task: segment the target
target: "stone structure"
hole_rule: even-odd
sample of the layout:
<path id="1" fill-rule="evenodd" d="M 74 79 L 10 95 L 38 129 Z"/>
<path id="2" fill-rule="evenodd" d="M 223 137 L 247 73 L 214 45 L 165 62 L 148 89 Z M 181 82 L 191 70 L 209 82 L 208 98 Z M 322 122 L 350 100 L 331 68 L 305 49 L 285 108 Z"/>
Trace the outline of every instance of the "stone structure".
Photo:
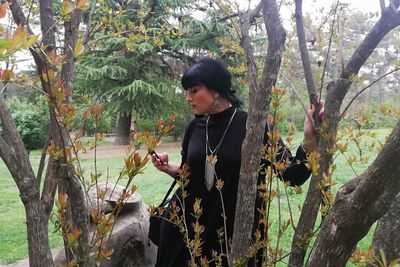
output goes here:
<path id="1" fill-rule="evenodd" d="M 106 267 L 118 266 L 119 267 L 147 267 L 154 266 L 156 257 L 157 247 L 148 239 L 149 219 L 149 214 L 146 204 L 142 202 L 141 196 L 136 192 L 127 200 L 118 217 L 115 224 L 110 241 L 109 247 L 113 249 L 113 253 L 109 259 L 102 262 L 101 266 Z M 124 187 L 108 183 L 99 184 L 99 190 L 106 190 L 106 195 L 105 200 L 98 203 L 96 188 L 90 188 L 89 193 L 90 202 L 88 205 L 88 212 L 90 213 L 92 209 L 98 207 L 106 212 L 111 212 L 115 206 L 118 198 L 123 191 Z M 56 266 L 65 266 L 65 254 L 63 249 L 56 254 L 55 261 Z M 94 230 L 94 224 L 90 227 Z"/>

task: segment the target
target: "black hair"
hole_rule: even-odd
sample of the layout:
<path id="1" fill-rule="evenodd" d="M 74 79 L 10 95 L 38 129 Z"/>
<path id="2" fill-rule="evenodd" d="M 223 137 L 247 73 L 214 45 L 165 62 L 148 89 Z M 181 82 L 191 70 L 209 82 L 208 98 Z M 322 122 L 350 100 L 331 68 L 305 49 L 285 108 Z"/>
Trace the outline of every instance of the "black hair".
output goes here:
<path id="1" fill-rule="evenodd" d="M 200 60 L 193 64 L 190 68 L 186 70 L 182 78 L 181 82 L 184 89 L 187 90 L 192 87 L 198 85 L 204 85 L 210 90 L 216 91 L 223 97 L 229 101 L 233 106 L 240 108 L 242 103 L 235 93 L 235 90 L 232 89 L 231 74 L 227 69 L 220 61 L 210 58 L 205 58 Z"/>

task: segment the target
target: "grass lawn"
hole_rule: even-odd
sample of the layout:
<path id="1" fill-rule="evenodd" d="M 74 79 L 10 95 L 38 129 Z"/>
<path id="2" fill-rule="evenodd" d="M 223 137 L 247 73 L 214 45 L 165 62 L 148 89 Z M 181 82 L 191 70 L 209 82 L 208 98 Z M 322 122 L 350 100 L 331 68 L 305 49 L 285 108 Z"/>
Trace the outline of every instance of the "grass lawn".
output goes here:
<path id="1" fill-rule="evenodd" d="M 12 263 L 28 256 L 27 248 L 25 217 L 23 206 L 19 197 L 18 190 L 4 163 L 0 160 L 0 238 L 1 242 L 0 247 L 0 264 Z M 166 192 L 172 181 L 167 175 L 158 172 L 150 163 L 144 173 L 135 178 L 135 183 L 138 187 L 138 191 L 146 204 L 158 204 Z M 368 163 L 358 164 L 352 168 L 348 166 L 344 157 L 339 155 L 336 159 L 337 168 L 335 172 L 335 179 L 338 183 L 333 189 L 334 193 L 343 184 L 355 177 L 355 173 L 360 174 L 368 165 Z M 118 155 L 100 156 L 97 161 L 98 170 L 103 173 L 103 178 L 109 176 L 111 182 L 117 177 L 124 164 L 123 158 L 124 154 L 122 153 Z M 308 181 L 303 187 L 303 194 L 296 194 L 293 189 L 289 189 L 289 197 L 294 220 L 296 222 L 299 215 L 299 207 L 303 202 L 307 191 Z M 167 146 L 158 152 L 168 152 L 171 162 L 179 162 L 180 158 L 180 147 L 178 143 L 173 146 Z M 281 217 L 284 221 L 290 218 L 285 194 L 281 195 Z M 278 210 L 278 202 L 274 201 L 272 205 L 272 214 L 273 228 L 271 233 L 277 232 Z M 290 247 L 293 231 L 291 227 L 279 242 L 287 251 Z M 40 158 L 40 150 L 30 152 L 30 156 L 33 167 L 36 168 Z M 50 241 L 53 248 L 62 245 L 61 238 L 56 234 L 50 234 Z M 83 165 L 87 172 L 87 176 L 94 166 L 92 158 L 87 158 L 83 160 Z M 358 244 L 364 250 L 368 248 L 373 233 L 371 230 L 369 235 Z M 388 130 L 375 130 L 381 141 L 388 134 Z M 354 145 L 350 144 L 350 155 L 356 155 L 357 151 Z M 365 152 L 370 156 L 369 163 L 373 160 L 375 153 L 369 152 Z M 296 140 L 301 140 L 301 133 L 296 133 Z M 50 222 L 49 231 L 52 232 L 52 226 Z M 371 142 L 367 138 L 365 142 Z M 281 190 L 283 190 L 282 183 Z"/>

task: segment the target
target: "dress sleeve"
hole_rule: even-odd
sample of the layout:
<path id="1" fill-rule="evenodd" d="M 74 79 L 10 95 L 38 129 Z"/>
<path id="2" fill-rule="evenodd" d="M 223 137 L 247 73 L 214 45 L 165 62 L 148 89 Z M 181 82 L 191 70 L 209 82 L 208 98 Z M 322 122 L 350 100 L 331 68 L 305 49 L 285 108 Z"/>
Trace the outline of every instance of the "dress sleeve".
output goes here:
<path id="1" fill-rule="evenodd" d="M 283 162 L 288 161 L 289 163 L 288 167 L 284 171 L 280 177 L 284 182 L 289 182 L 291 186 L 296 186 L 301 185 L 308 179 L 311 174 L 311 172 L 306 166 L 307 159 L 306 154 L 304 150 L 301 145 L 297 150 L 295 156 L 293 156 L 290 150 L 286 146 L 282 139 L 279 139 L 280 149 L 276 156 L 276 160 L 279 162 Z M 265 132 L 264 145 L 269 145 L 269 141 L 268 136 L 269 127 L 267 123 Z M 267 166 L 272 164 L 268 161 L 262 158 L 261 163 L 262 166 Z"/>

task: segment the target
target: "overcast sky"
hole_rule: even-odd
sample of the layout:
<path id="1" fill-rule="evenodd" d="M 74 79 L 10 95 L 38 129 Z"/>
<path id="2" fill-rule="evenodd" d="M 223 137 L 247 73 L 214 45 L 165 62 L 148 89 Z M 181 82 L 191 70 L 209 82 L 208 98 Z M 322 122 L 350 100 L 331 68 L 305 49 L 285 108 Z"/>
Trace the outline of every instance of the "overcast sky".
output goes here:
<path id="1" fill-rule="evenodd" d="M 340 0 L 340 2 L 347 3 L 348 3 L 355 9 L 359 9 L 360 11 L 367 12 L 373 12 L 380 11 L 379 0 Z M 303 0 L 303 5 L 305 10 L 308 5 L 324 5 L 327 7 L 331 6 L 329 5 L 336 2 L 335 0 Z"/>
<path id="2" fill-rule="evenodd" d="M 379 4 L 379 0 L 340 0 L 340 2 L 345 2 L 350 4 L 354 9 L 358 9 L 364 12 L 379 12 L 380 10 Z M 326 8 L 324 12 L 326 12 L 331 5 L 337 1 L 335 0 L 303 0 L 303 13 L 310 12 L 314 13 L 318 8 L 324 7 Z M 283 21 L 288 20 L 292 20 L 291 15 L 290 17 L 290 12 L 287 12 L 288 16 L 284 16 L 286 12 L 281 11 L 281 16 Z M 243 6 L 243 8 L 247 8 L 249 0 L 235 0 Z M 30 62 L 29 60 L 25 62 L 20 62 L 18 67 L 21 69 L 25 69 Z M 260 0 L 250 0 L 253 5 L 257 4 Z M 17 57 L 24 60 L 26 56 Z M 26 51 L 21 54 L 26 55 Z M 291 0 L 292 4 L 295 0 Z M 386 4 L 389 0 L 385 0 Z"/>
<path id="3" fill-rule="evenodd" d="M 379 0 L 340 0 L 340 2 L 343 2 L 351 4 L 355 9 L 359 9 L 364 12 L 375 12 L 380 10 L 379 4 Z M 332 3 L 337 2 L 334 0 L 303 0 L 303 8 L 305 12 L 308 8 L 318 6 L 322 6 L 329 7 Z M 247 7 L 249 2 L 249 0 L 235 0 L 243 4 L 243 7 Z M 260 0 L 250 0 L 253 5 L 256 5 L 259 1 Z M 294 0 L 290 1 L 294 3 Z M 386 3 L 389 0 L 385 0 Z"/>

